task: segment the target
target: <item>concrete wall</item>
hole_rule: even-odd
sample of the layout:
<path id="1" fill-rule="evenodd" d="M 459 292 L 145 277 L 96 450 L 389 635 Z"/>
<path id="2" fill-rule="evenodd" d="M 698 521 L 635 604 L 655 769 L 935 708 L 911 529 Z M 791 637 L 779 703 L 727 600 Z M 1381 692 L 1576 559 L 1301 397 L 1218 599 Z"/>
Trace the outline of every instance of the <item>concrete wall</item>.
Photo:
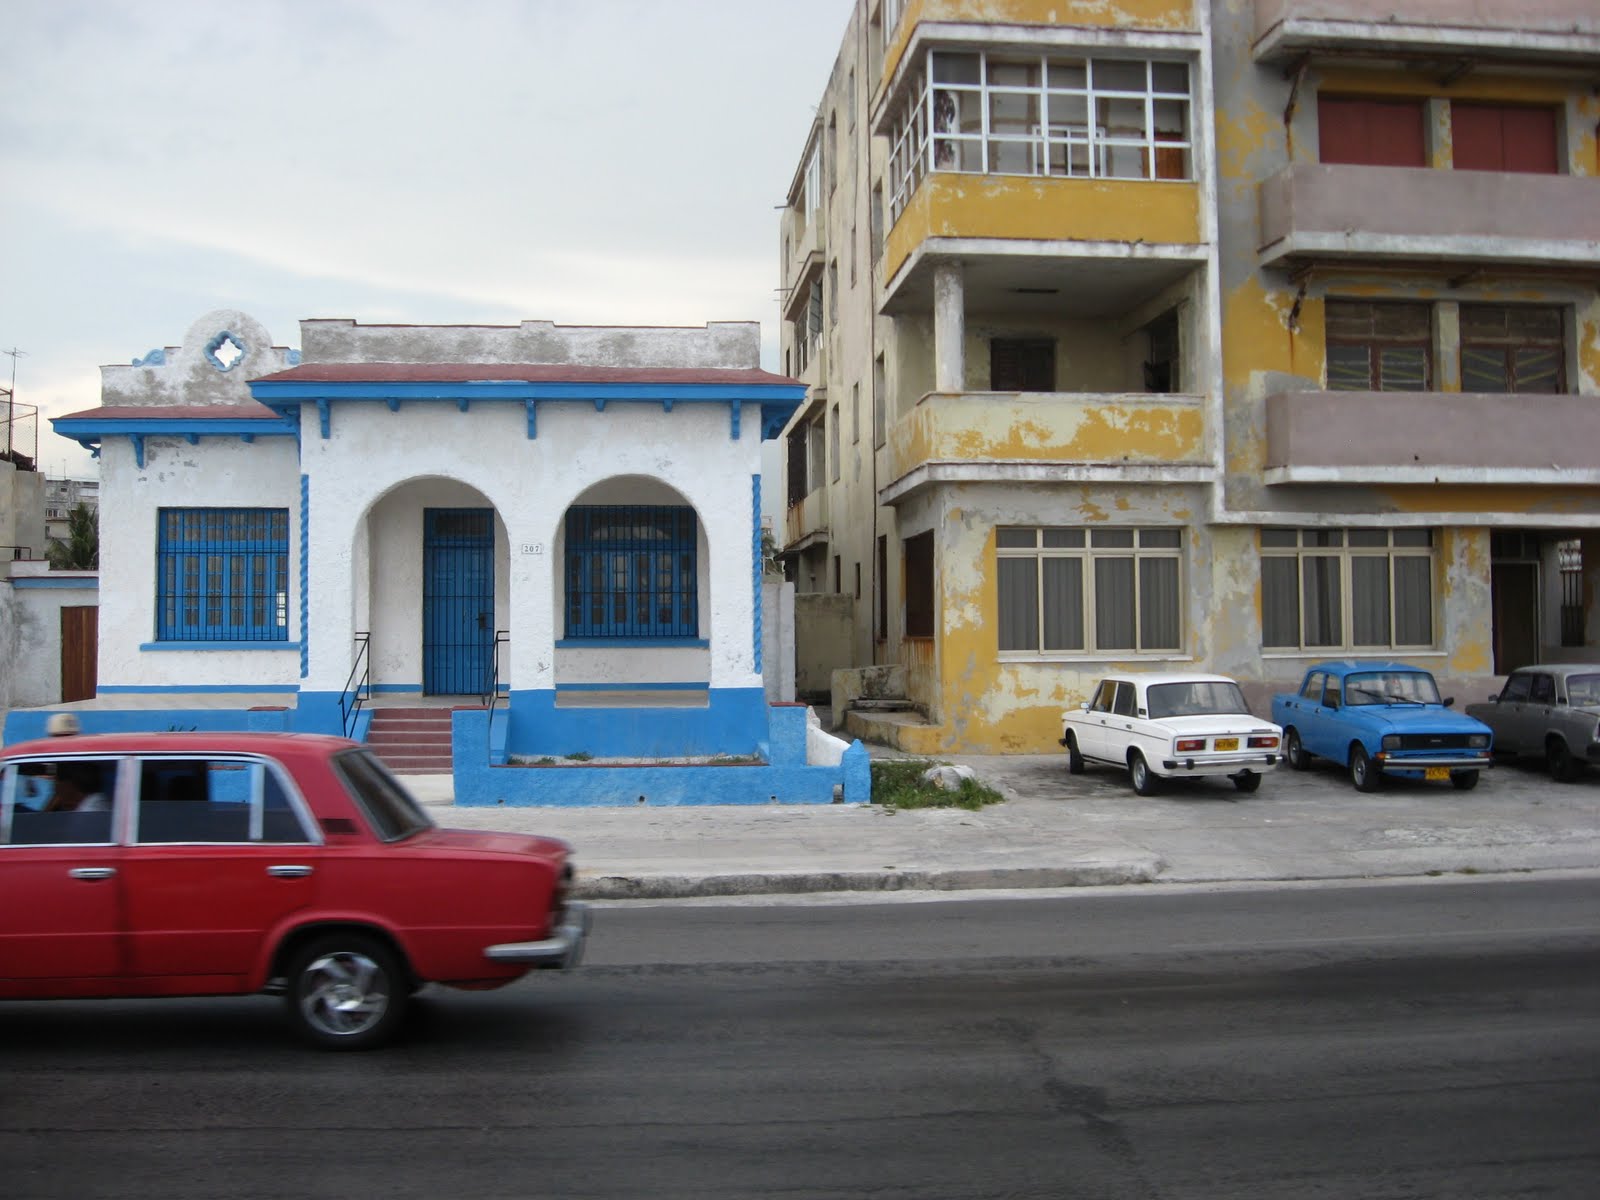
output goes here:
<path id="1" fill-rule="evenodd" d="M 222 309 L 204 314 L 192 324 L 180 345 L 156 349 L 127 365 L 101 366 L 101 404 L 110 406 L 229 405 L 255 407 L 246 381 L 291 366 L 298 360 L 298 353 L 273 343 L 270 333 L 256 320 L 240 310 Z M 224 339 L 243 353 L 233 360 Z"/>
<path id="2" fill-rule="evenodd" d="M 795 597 L 796 633 L 798 651 L 795 680 L 796 693 L 803 697 L 827 696 L 831 691 L 833 671 L 851 666 L 852 626 L 855 604 L 852 595 L 827 592 L 801 593 Z"/>
<path id="3" fill-rule="evenodd" d="M 51 572 L 43 560 L 4 563 L 5 573 L 0 579 L 0 710 L 60 703 L 62 696 L 61 657 L 61 609 L 74 606 L 92 606 L 97 603 L 98 579 L 94 572 Z"/>
<path id="4" fill-rule="evenodd" d="M 43 559 L 47 546 L 45 511 L 45 479 L 41 472 L 20 470 L 10 461 L 0 460 L 0 560 L 12 560 L 20 548 L 25 558 Z"/>
<path id="5" fill-rule="evenodd" d="M 306 363 L 346 362 L 357 363 L 394 362 L 560 364 L 630 367 L 758 368 L 760 364 L 759 325 L 753 322 L 712 322 L 701 328 L 564 326 L 545 321 L 524 321 L 518 326 L 456 326 L 362 325 L 347 319 L 301 321 L 302 352 Z"/>

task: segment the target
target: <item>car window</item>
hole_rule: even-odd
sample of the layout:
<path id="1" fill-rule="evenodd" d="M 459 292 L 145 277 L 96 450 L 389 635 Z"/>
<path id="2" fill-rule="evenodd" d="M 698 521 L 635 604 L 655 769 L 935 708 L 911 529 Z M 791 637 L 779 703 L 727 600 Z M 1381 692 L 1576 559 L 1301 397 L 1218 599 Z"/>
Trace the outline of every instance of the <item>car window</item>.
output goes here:
<path id="1" fill-rule="evenodd" d="M 310 839 L 276 771 L 264 762 L 251 760 L 173 757 L 148 759 L 141 764 L 134 837 L 141 844 L 270 842 L 275 843 L 305 843 Z"/>
<path id="2" fill-rule="evenodd" d="M 1499 697 L 1500 702 L 1521 702 L 1526 701 L 1529 695 L 1531 678 L 1527 673 L 1514 673 L 1508 679 Z"/>
<path id="3" fill-rule="evenodd" d="M 1321 673 L 1314 673 L 1309 675 L 1300 693 L 1302 698 L 1316 702 L 1321 700 L 1325 676 Z"/>
<path id="4" fill-rule="evenodd" d="M 118 760 L 65 757 L 52 760 L 30 760 L 7 765 L 0 783 L 0 845 L 106 844 L 113 841 L 113 804 L 116 793 L 119 767 Z"/>
<path id="5" fill-rule="evenodd" d="M 1341 701 L 1341 682 L 1337 677 L 1328 676 L 1325 682 L 1325 690 L 1322 697 L 1322 702 L 1326 707 L 1339 708 Z"/>
<path id="6" fill-rule="evenodd" d="M 1600 705 L 1600 673 L 1569 676 L 1567 680 L 1568 701 L 1571 705 L 1580 706 Z"/>
<path id="7" fill-rule="evenodd" d="M 1430 674 L 1418 671 L 1380 671 L 1347 676 L 1345 700 L 1350 706 L 1400 704 L 1438 704 L 1440 700 L 1436 686 Z"/>
<path id="8" fill-rule="evenodd" d="M 1102 712 L 1111 712 L 1116 692 L 1116 681 L 1108 679 L 1101 682 L 1091 705 L 1091 711 Z"/>
<path id="9" fill-rule="evenodd" d="M 1552 704 L 1555 700 L 1555 687 L 1553 675 L 1538 673 L 1532 675 L 1528 702 L 1536 704 Z"/>
<path id="10" fill-rule="evenodd" d="M 411 795 L 369 751 L 353 750 L 336 756 L 332 763 L 354 799 L 366 815 L 375 834 L 386 841 L 399 840 L 434 826 L 433 821 Z"/>
<path id="11" fill-rule="evenodd" d="M 1216 681 L 1193 681 L 1189 682 L 1153 685 L 1148 691 L 1149 716 L 1153 719 L 1176 716 L 1229 714 L 1240 714 L 1248 712 L 1241 690 L 1236 684 Z"/>
<path id="12" fill-rule="evenodd" d="M 1129 716 L 1134 716 L 1136 708 L 1136 688 L 1131 682 L 1121 681 L 1117 683 L 1116 695 L 1113 705 L 1113 712 L 1118 715 Z"/>

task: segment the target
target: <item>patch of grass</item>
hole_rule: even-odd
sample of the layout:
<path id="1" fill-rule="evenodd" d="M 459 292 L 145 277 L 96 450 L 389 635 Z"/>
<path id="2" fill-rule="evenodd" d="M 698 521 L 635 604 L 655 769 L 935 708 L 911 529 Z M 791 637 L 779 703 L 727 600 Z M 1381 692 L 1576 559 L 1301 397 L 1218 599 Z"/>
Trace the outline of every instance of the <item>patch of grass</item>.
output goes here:
<path id="1" fill-rule="evenodd" d="M 1003 800 L 1003 796 L 995 789 L 971 779 L 963 780 L 959 790 L 952 792 L 921 780 L 921 775 L 930 768 L 942 764 L 926 760 L 883 760 L 870 763 L 872 803 L 893 810 L 906 808 L 955 807 L 974 811 Z"/>
<path id="2" fill-rule="evenodd" d="M 585 762 L 591 761 L 593 757 L 589 752 L 579 751 L 565 755 L 566 761 Z"/>

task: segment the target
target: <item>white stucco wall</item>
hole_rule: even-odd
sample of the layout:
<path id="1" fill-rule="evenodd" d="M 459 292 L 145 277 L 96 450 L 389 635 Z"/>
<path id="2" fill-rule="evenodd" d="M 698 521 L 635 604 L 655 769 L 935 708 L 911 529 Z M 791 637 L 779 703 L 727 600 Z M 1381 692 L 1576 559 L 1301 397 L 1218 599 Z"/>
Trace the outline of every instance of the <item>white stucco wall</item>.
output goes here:
<path id="1" fill-rule="evenodd" d="M 98 687 L 177 688 L 187 686 L 295 685 L 299 678 L 299 495 L 294 439 L 285 437 L 262 438 L 249 445 L 234 437 L 202 438 L 195 446 L 182 439 L 150 438 L 145 443 L 145 464 L 140 468 L 128 438 L 106 438 L 101 455 L 102 502 L 99 514 L 101 574 Z M 283 650 L 147 649 L 156 637 L 156 558 L 158 510 L 164 507 L 265 507 L 289 510 L 289 641 Z M 341 562 L 348 567 L 349 546 L 341 554 Z"/>
<path id="2" fill-rule="evenodd" d="M 61 609 L 74 606 L 94 606 L 97 601 L 97 582 L 95 572 L 50 572 L 44 560 L 4 563 L 5 573 L 0 579 L 0 710 L 55 704 L 61 702 Z M 26 580 L 47 579 L 58 586 L 28 587 Z M 74 586 L 59 586 L 70 581 Z"/>

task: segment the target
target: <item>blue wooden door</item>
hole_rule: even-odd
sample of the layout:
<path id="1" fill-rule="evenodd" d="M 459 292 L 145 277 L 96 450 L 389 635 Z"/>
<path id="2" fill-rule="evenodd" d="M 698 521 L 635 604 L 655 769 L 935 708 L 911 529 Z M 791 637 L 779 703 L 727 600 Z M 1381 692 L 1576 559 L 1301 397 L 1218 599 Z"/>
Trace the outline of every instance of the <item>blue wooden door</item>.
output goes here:
<path id="1" fill-rule="evenodd" d="M 480 695 L 487 689 L 491 668 L 494 633 L 494 543 L 492 509 L 426 509 L 425 514 L 423 624 L 423 692 L 433 695 Z"/>

